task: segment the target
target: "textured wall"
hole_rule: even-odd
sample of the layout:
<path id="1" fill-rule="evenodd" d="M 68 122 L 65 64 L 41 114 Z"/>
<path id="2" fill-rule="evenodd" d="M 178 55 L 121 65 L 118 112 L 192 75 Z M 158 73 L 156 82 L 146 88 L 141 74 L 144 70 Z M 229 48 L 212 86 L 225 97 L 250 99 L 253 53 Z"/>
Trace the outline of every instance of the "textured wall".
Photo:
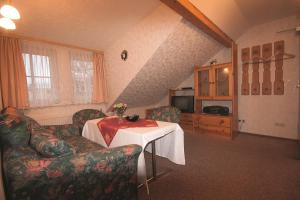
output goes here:
<path id="1" fill-rule="evenodd" d="M 185 20 L 182 20 L 177 26 L 173 33 L 167 38 L 129 84 L 116 101 L 127 102 L 131 107 L 151 105 L 158 102 L 167 94 L 168 89 L 176 87 L 192 73 L 194 66 L 205 62 L 210 57 L 221 49 L 221 45 Z"/>
<path id="2" fill-rule="evenodd" d="M 180 23 L 181 17 L 164 5 L 162 5 L 148 16 L 136 26 L 117 41 L 109 48 L 105 52 L 105 61 L 107 68 L 107 74 L 109 93 L 109 106 L 114 103 L 116 99 L 122 92 L 128 84 L 136 75 L 152 56 L 159 47 L 168 37 L 173 31 L 177 24 Z M 126 61 L 121 60 L 120 55 L 123 49 L 128 50 L 129 55 Z"/>

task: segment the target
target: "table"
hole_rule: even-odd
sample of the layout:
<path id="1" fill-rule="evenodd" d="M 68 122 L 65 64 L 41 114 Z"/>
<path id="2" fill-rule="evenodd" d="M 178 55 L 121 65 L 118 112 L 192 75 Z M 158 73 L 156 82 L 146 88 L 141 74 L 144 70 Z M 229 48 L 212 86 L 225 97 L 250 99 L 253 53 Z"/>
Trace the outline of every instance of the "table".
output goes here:
<path id="1" fill-rule="evenodd" d="M 140 183 L 143 183 L 147 179 L 146 172 L 146 167 L 144 153 L 145 147 L 147 151 L 151 152 L 151 148 L 148 144 L 155 141 L 155 149 L 156 155 L 167 158 L 171 161 L 177 164 L 185 165 L 184 142 L 184 132 L 178 124 L 174 123 L 167 122 L 157 121 L 158 127 L 129 128 L 125 129 L 119 129 L 117 133 L 111 143 L 109 147 L 110 148 L 131 144 L 137 144 L 142 146 L 143 150 L 138 159 L 138 178 Z M 103 146 L 108 148 L 96 123 L 103 119 L 95 119 L 87 121 L 83 128 L 82 135 L 84 137 Z"/>

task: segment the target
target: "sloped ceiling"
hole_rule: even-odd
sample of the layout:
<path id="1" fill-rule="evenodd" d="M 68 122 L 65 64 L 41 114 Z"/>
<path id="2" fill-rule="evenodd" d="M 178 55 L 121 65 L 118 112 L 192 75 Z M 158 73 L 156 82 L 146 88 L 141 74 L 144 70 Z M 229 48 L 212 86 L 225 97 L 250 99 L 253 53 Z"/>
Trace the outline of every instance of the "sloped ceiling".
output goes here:
<path id="1" fill-rule="evenodd" d="M 260 24 L 269 22 L 270 21 L 297 14 L 300 14 L 300 0 L 221 0 L 217 1 L 207 0 L 189 0 L 198 8 L 228 35 L 234 39 L 238 39 L 239 36 L 252 26 Z"/>
<path id="2" fill-rule="evenodd" d="M 155 104 L 165 96 L 170 88 L 174 88 L 177 86 L 189 76 L 193 73 L 194 66 L 203 63 L 223 47 L 213 39 L 185 20 L 182 20 L 172 33 L 156 51 L 153 55 L 138 73 L 135 78 L 131 81 L 116 101 L 124 102 L 128 103 L 130 107 L 145 106 Z"/>
<path id="3" fill-rule="evenodd" d="M 21 14 L 21 20 L 17 21 L 17 29 L 13 32 L 17 34 L 60 42 L 79 46 L 97 49 L 104 50 L 120 37 L 153 11 L 161 4 L 159 0 L 72 0 L 15 0 L 11 2 L 17 7 Z"/>
<path id="4" fill-rule="evenodd" d="M 251 25 L 256 25 L 283 18 L 289 16 L 293 15 L 300 14 L 300 0 L 253 0 L 249 1 L 241 0 L 235 0 L 238 6 L 243 14 L 247 20 Z"/>

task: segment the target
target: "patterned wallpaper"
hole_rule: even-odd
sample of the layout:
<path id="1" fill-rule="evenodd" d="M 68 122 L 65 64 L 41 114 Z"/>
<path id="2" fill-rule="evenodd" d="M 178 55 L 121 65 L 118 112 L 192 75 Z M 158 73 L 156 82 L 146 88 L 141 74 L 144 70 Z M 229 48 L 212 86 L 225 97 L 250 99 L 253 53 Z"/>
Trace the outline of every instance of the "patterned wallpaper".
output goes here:
<path id="1" fill-rule="evenodd" d="M 145 65 L 157 50 L 174 30 L 180 22 L 181 17 L 168 7 L 162 4 L 158 9 L 145 18 L 131 30 L 126 33 L 109 48 L 105 50 L 105 60 L 107 71 L 107 77 L 109 93 L 108 107 L 113 104 L 118 97 L 127 86 L 129 83 Z M 125 61 L 121 60 L 120 55 L 125 48 L 128 52 L 128 59 Z"/>
<path id="2" fill-rule="evenodd" d="M 185 20 L 182 19 L 173 32 L 160 46 L 149 60 L 131 81 L 126 88 L 121 94 L 116 101 L 120 101 L 125 102 L 132 107 L 145 106 L 157 103 L 168 93 L 168 89 L 176 87 L 193 73 L 194 66 L 205 63 L 208 59 L 219 51 L 222 47 L 220 44 Z"/>

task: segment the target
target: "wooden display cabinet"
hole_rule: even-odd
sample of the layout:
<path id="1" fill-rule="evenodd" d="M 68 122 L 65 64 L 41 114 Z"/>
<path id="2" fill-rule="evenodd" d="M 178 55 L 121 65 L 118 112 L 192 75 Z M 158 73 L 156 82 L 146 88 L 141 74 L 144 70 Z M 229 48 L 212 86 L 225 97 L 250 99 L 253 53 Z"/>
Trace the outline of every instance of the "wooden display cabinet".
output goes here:
<path id="1" fill-rule="evenodd" d="M 231 63 L 224 63 L 226 64 L 221 64 L 209 66 L 199 67 L 195 67 L 194 73 L 195 77 L 194 76 L 195 84 L 195 97 L 196 99 L 209 100 L 231 100 L 233 96 L 233 82 L 232 67 Z"/>
<path id="2" fill-rule="evenodd" d="M 193 119 L 193 129 L 195 133 L 213 133 L 225 136 L 231 138 L 233 138 L 238 129 L 237 108 L 237 49 L 235 44 L 233 42 L 232 51 L 232 62 L 228 63 L 206 66 L 198 67 L 197 65 L 194 69 L 194 77 L 195 99 L 195 112 L 192 117 Z M 227 116 L 208 114 L 202 112 L 203 101 L 226 101 L 231 103 L 231 113 Z"/>

